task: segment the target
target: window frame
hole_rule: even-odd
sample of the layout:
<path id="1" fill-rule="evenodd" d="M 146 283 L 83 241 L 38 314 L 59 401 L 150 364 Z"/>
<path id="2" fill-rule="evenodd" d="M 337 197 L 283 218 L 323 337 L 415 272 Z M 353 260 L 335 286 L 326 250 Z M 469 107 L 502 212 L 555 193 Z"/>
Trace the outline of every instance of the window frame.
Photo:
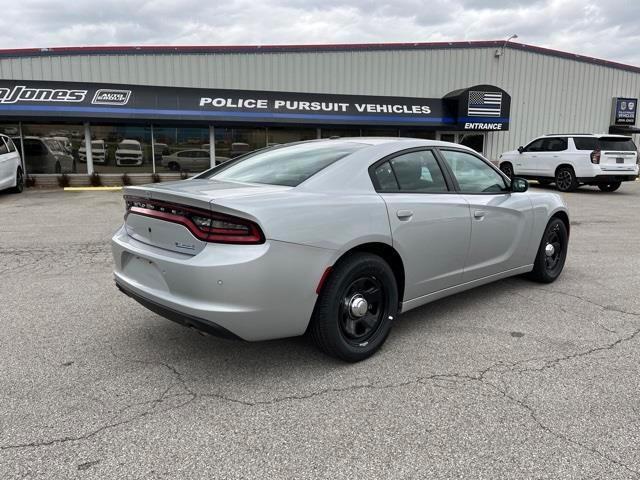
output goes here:
<path id="1" fill-rule="evenodd" d="M 6 149 L 6 153 L 5 151 L 4 153 L 0 151 L 0 155 L 5 155 L 11 153 L 12 153 L 9 142 L 7 141 L 7 137 L 1 136 L 0 135 L 0 140 Z"/>
<path id="2" fill-rule="evenodd" d="M 436 147 L 414 147 L 395 152 L 380 159 L 369 166 L 368 171 L 371 182 L 376 192 L 380 194 L 409 194 L 436 195 L 457 193 L 455 190 L 455 186 L 448 170 L 443 165 L 443 160 L 438 154 Z M 411 190 L 401 190 L 395 171 L 391 162 L 395 158 L 408 154 L 426 151 L 431 152 L 443 176 L 447 190 L 439 192 L 430 192 Z M 377 168 L 387 162 L 388 162 L 397 185 L 397 190 L 388 190 L 382 189 L 375 174 Z"/>
<path id="3" fill-rule="evenodd" d="M 546 148 L 540 152 L 538 153 L 547 153 L 564 152 L 568 150 L 569 146 L 568 137 L 553 136 L 545 139 L 545 141 L 542 145 Z M 560 150 L 552 150 L 547 148 L 548 144 L 550 144 L 552 140 L 560 140 L 564 142 L 564 148 Z"/>
<path id="4" fill-rule="evenodd" d="M 467 195 L 502 195 L 511 193 L 511 180 L 497 167 L 476 152 L 453 147 L 437 147 L 437 155 L 440 157 L 441 163 L 447 171 L 447 175 L 451 178 L 454 186 L 455 193 Z M 503 180 L 505 184 L 505 190 L 498 192 L 466 192 L 462 190 L 453 172 L 449 166 L 441 152 L 443 151 L 451 151 L 468 154 L 478 159 L 499 175 Z"/>
<path id="5" fill-rule="evenodd" d="M 541 146 L 545 144 L 544 143 L 545 137 L 540 137 L 533 140 L 523 147 L 522 153 L 538 153 L 542 152 L 542 150 L 530 151 L 528 150 L 532 144 L 539 141 L 541 142 Z"/>

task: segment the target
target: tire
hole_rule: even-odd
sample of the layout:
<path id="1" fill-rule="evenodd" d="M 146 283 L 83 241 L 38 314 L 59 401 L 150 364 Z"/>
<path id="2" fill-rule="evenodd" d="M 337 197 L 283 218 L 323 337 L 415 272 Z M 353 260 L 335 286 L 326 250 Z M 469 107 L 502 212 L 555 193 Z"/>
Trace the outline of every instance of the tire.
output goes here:
<path id="1" fill-rule="evenodd" d="M 564 192 L 569 192 L 573 191 L 577 189 L 579 185 L 574 170 L 570 167 L 561 167 L 557 169 L 555 177 L 555 183 L 558 190 Z"/>
<path id="2" fill-rule="evenodd" d="M 568 249 L 568 235 L 566 226 L 563 221 L 557 218 L 554 218 L 549 221 L 542 238 L 536 257 L 533 270 L 530 274 L 530 278 L 541 283 L 550 283 L 556 280 L 562 272 L 565 262 Z M 551 254 L 546 250 L 548 245 L 554 246 Z"/>
<path id="3" fill-rule="evenodd" d="M 11 194 L 12 193 L 21 193 L 24 189 L 24 178 L 23 173 L 21 168 L 19 167 L 16 172 L 16 185 L 10 189 Z"/>
<path id="4" fill-rule="evenodd" d="M 501 171 L 511 179 L 513 178 L 514 174 L 514 172 L 512 164 L 508 162 L 503 162 L 499 167 Z"/>
<path id="5" fill-rule="evenodd" d="M 398 291 L 395 276 L 389 265 L 379 256 L 367 253 L 353 253 L 337 263 L 322 289 L 316 303 L 309 330 L 310 337 L 319 349 L 328 355 L 349 362 L 358 362 L 371 356 L 379 349 L 386 339 L 398 312 Z M 354 311 L 357 300 L 366 299 L 366 313 Z"/>
<path id="6" fill-rule="evenodd" d="M 606 192 L 611 192 L 615 191 L 621 186 L 621 182 L 611 182 L 613 183 L 603 184 L 598 184 L 598 187 L 601 191 Z"/>
<path id="7" fill-rule="evenodd" d="M 170 162 L 168 165 L 169 170 L 174 171 L 180 171 L 180 165 L 176 162 Z"/>

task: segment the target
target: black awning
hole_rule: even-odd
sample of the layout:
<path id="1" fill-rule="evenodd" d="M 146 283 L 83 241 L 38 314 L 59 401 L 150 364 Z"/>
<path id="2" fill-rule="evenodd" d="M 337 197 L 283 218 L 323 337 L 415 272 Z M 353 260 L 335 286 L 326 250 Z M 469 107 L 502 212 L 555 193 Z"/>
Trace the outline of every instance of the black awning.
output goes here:
<path id="1" fill-rule="evenodd" d="M 640 134 L 640 128 L 635 126 L 627 125 L 610 125 L 609 130 L 609 134 L 623 134 L 625 135 Z"/>

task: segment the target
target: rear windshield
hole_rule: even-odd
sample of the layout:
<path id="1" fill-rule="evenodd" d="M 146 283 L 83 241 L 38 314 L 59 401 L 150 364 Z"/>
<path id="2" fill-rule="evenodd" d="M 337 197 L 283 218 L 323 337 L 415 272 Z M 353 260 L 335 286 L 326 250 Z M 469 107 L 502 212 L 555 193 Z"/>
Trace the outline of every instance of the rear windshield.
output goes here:
<path id="1" fill-rule="evenodd" d="M 605 137 L 599 138 L 599 148 L 602 150 L 625 151 L 633 151 L 637 150 L 636 146 L 631 138 Z"/>
<path id="2" fill-rule="evenodd" d="M 332 144 L 323 143 L 307 143 L 271 148 L 259 151 L 230 162 L 202 174 L 199 178 L 209 178 L 220 180 L 288 186 L 295 187 L 326 167 L 350 154 L 367 146 L 366 144 L 345 142 Z"/>

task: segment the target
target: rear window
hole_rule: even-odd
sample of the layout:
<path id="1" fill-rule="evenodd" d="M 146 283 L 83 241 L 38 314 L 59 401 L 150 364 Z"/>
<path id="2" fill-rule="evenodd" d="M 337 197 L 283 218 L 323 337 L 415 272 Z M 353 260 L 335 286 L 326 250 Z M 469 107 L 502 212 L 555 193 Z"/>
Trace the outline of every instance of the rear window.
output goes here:
<path id="1" fill-rule="evenodd" d="M 631 138 L 605 137 L 601 137 L 598 142 L 600 150 L 627 151 L 633 151 L 637 150 L 636 146 Z"/>
<path id="2" fill-rule="evenodd" d="M 210 178 L 218 180 L 288 186 L 295 187 L 331 164 L 367 146 L 366 144 L 347 142 L 334 143 L 336 144 L 318 143 L 306 143 L 262 150 L 225 164 L 201 175 L 197 178 Z"/>
<path id="3" fill-rule="evenodd" d="M 597 142 L 597 138 L 591 137 L 573 137 L 574 143 L 577 150 L 587 150 L 592 151 L 596 149 Z"/>

